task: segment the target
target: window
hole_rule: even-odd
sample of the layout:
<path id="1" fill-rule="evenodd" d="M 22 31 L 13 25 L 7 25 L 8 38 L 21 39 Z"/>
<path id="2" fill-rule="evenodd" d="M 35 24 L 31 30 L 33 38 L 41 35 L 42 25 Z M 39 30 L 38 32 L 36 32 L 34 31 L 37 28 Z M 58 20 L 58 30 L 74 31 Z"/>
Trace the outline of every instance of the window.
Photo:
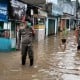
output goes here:
<path id="1" fill-rule="evenodd" d="M 0 22 L 0 37 L 5 38 L 9 38 L 10 36 L 10 30 L 8 28 L 8 24 L 3 22 Z"/>
<path id="2" fill-rule="evenodd" d="M 45 22 L 44 18 L 40 18 L 39 20 L 38 18 L 38 24 L 44 24 Z"/>

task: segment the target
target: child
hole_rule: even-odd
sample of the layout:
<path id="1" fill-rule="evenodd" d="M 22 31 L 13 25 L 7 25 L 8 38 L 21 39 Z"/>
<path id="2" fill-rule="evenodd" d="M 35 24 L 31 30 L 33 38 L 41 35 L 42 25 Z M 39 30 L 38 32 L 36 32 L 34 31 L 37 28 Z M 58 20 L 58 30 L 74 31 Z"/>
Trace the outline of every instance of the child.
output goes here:
<path id="1" fill-rule="evenodd" d="M 65 27 L 62 32 L 62 33 L 61 37 L 62 35 L 61 41 L 61 49 L 62 47 L 65 51 L 66 45 L 66 40 L 68 32 L 68 31 Z"/>

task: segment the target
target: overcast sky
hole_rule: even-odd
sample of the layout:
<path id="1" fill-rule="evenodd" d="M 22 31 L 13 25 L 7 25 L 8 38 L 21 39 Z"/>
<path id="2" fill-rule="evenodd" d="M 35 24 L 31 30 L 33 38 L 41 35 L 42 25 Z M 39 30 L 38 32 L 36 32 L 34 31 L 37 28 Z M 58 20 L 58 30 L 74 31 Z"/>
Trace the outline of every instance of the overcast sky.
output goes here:
<path id="1" fill-rule="evenodd" d="M 73 1 L 77 1 L 75 0 L 70 0 Z M 78 0 L 79 1 L 80 3 L 80 0 Z"/>
<path id="2" fill-rule="evenodd" d="M 56 4 L 57 4 L 57 0 L 45 0 L 48 2 L 52 2 Z M 77 1 L 75 0 L 70 0 L 73 1 Z M 80 3 L 80 0 L 78 0 L 79 1 Z"/>

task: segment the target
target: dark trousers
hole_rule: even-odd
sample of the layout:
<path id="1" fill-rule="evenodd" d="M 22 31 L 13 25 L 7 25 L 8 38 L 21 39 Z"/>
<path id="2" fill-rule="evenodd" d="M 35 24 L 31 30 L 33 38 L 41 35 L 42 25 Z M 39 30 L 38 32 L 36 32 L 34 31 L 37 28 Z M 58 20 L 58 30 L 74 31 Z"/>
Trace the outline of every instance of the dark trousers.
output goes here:
<path id="1" fill-rule="evenodd" d="M 63 44 L 67 43 L 66 42 L 66 39 L 61 39 Z"/>
<path id="2" fill-rule="evenodd" d="M 33 65 L 33 51 L 32 46 L 28 46 L 28 44 L 22 44 L 22 52 L 21 50 L 22 58 L 22 65 L 25 65 L 27 54 L 28 54 L 30 61 L 30 65 Z"/>
<path id="3" fill-rule="evenodd" d="M 80 46 L 77 46 L 77 50 L 80 50 Z"/>
<path id="4" fill-rule="evenodd" d="M 80 40 L 78 40 L 78 43 L 77 50 L 80 50 Z"/>

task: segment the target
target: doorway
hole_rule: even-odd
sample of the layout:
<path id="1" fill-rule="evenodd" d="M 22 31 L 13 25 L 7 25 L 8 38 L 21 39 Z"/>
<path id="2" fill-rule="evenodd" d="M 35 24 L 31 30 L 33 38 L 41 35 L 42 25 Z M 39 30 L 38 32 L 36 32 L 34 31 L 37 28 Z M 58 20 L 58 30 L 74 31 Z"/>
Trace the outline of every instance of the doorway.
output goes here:
<path id="1" fill-rule="evenodd" d="M 48 35 L 54 35 L 55 33 L 55 20 L 53 19 L 49 19 L 48 22 Z"/>

